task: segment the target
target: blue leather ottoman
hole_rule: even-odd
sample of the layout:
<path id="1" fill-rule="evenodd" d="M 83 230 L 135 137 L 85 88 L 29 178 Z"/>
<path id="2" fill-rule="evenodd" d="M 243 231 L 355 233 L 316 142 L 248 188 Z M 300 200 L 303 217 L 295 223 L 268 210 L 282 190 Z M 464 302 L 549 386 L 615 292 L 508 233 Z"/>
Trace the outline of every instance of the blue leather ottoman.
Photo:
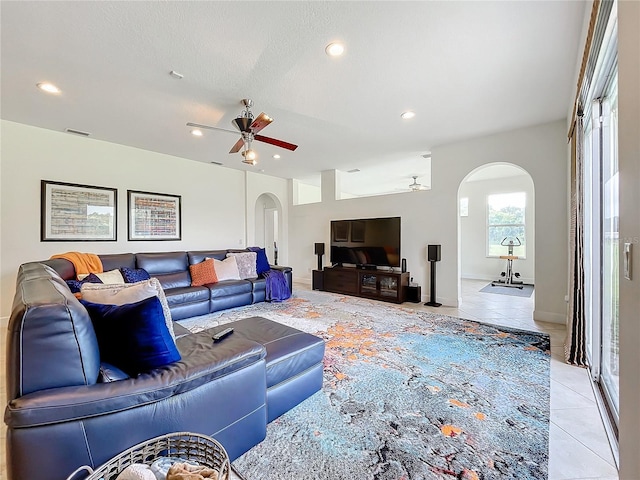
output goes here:
<path id="1" fill-rule="evenodd" d="M 233 336 L 247 339 L 262 344 L 266 349 L 267 422 L 270 422 L 295 406 L 322 388 L 323 376 L 323 361 L 325 346 L 324 340 L 315 336 L 262 317 L 251 317 L 215 327 L 208 331 L 212 334 L 230 327 L 234 329 Z"/>

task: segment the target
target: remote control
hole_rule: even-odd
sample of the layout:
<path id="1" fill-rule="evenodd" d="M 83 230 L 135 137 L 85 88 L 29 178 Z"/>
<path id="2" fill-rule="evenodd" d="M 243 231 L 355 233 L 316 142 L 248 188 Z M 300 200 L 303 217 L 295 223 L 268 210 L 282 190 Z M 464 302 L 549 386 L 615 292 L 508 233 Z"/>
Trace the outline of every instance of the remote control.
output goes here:
<path id="1" fill-rule="evenodd" d="M 225 337 L 232 333 L 233 333 L 233 328 L 227 328 L 217 333 L 212 336 L 212 337 L 215 343 L 221 340 Z"/>

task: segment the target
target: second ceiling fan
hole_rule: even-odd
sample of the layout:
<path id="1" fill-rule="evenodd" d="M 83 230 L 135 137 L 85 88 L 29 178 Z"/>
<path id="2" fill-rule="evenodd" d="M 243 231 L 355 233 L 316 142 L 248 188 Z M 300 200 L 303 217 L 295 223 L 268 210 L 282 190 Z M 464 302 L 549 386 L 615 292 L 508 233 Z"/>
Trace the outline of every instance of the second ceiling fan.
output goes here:
<path id="1" fill-rule="evenodd" d="M 294 144 L 262 135 L 257 134 L 263 129 L 271 123 L 273 119 L 263 112 L 255 118 L 251 110 L 253 103 L 251 99 L 243 99 L 242 103 L 246 109 L 238 117 L 232 120 L 232 124 L 237 128 L 241 136 L 228 153 L 232 154 L 241 151 L 244 158 L 243 162 L 252 165 L 256 165 L 256 155 L 251 146 L 253 140 L 259 141 L 277 146 L 292 151 L 296 150 L 298 146 Z M 238 132 L 232 130 L 189 122 L 186 125 L 191 127 L 214 130 L 218 130 L 230 133 L 237 134 Z"/>

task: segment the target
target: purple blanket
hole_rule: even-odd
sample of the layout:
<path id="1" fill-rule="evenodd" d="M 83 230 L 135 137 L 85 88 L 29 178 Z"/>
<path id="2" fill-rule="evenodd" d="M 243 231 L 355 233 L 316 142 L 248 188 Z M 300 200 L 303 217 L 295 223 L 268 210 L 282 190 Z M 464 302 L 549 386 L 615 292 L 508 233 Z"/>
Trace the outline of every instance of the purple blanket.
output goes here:
<path id="1" fill-rule="evenodd" d="M 280 270 L 269 270 L 263 273 L 266 280 L 266 301 L 279 302 L 287 299 L 291 296 L 285 276 Z"/>

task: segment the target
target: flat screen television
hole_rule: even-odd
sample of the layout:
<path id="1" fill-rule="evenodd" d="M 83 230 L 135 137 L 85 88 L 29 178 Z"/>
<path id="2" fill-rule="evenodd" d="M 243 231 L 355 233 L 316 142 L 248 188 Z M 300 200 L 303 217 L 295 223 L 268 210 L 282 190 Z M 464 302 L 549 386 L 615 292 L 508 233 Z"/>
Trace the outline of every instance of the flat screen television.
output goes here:
<path id="1" fill-rule="evenodd" d="M 399 267 L 401 259 L 400 255 L 401 237 L 401 217 L 390 217 L 388 218 L 377 218 L 346 220 L 335 220 L 331 222 L 330 262 L 334 265 L 342 265 Z"/>

